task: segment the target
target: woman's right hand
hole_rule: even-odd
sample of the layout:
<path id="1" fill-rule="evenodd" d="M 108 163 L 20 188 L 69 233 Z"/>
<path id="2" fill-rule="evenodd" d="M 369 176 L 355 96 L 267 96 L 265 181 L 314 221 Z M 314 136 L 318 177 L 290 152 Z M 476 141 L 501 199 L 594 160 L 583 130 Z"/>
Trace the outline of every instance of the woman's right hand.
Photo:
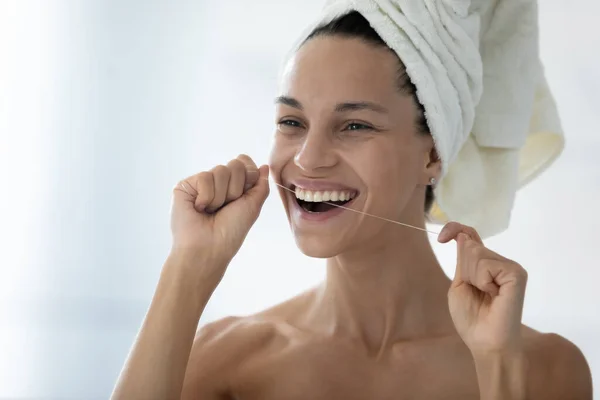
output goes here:
<path id="1" fill-rule="evenodd" d="M 135 343 L 113 393 L 112 399 L 167 399 L 180 398 L 186 370 L 199 320 L 210 296 L 219 283 L 230 261 L 239 249 L 250 228 L 256 220 L 269 192 L 268 175 L 268 166 L 258 168 L 250 158 L 242 155 L 225 166 L 218 166 L 209 171 L 199 173 L 178 183 L 173 192 L 171 215 L 173 242 L 171 253 L 164 265 L 153 299 Z"/>
<path id="2" fill-rule="evenodd" d="M 251 158 L 245 155 L 240 155 L 226 165 L 220 165 L 210 170 L 192 176 L 179 182 L 174 188 L 171 211 L 171 227 L 173 239 L 172 255 L 185 258 L 184 264 L 196 269 L 202 279 L 208 279 L 216 286 L 220 281 L 229 263 L 240 248 L 249 230 L 256 220 L 269 193 L 268 166 L 257 167 Z"/>

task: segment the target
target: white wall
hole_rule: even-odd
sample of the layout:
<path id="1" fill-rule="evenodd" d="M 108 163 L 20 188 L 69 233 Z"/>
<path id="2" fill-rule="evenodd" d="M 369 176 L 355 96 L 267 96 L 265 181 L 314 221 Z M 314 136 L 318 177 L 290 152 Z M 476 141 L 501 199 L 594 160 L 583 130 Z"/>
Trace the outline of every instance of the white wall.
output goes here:
<path id="1" fill-rule="evenodd" d="M 221 1 L 173 0 L 0 0 L 0 398 L 20 397 L 91 399 L 107 398 L 145 312 L 169 245 L 168 215 L 171 186 L 181 178 L 245 152 L 262 162 L 266 161 L 273 129 L 273 99 L 279 62 L 298 32 L 320 7 L 321 0 Z M 488 242 L 493 249 L 522 263 L 530 273 L 524 321 L 541 331 L 555 331 L 577 343 L 587 356 L 599 387 L 600 377 L 600 313 L 598 244 L 600 221 L 597 204 L 600 199 L 600 106 L 599 5 L 591 0 L 544 1 L 541 6 L 542 52 L 548 76 L 560 108 L 569 145 L 561 159 L 544 175 L 520 193 L 510 231 Z M 295 247 L 277 197 L 271 196 L 260 219 L 207 308 L 204 322 L 227 315 L 250 313 L 285 298 L 318 281 L 324 275 L 320 261 L 304 258 Z M 453 273 L 454 247 L 435 245 L 448 273 Z"/>

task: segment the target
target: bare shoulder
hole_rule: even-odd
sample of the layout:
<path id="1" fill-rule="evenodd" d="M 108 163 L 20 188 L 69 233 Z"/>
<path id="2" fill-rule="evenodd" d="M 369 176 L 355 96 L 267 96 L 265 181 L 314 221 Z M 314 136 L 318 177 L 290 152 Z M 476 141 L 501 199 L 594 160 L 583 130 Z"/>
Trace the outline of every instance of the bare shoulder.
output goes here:
<path id="1" fill-rule="evenodd" d="M 553 333 L 540 333 L 524 326 L 523 330 L 529 362 L 530 398 L 559 399 L 592 399 L 592 382 L 590 368 L 581 350 L 573 343 L 561 336 Z"/>
<path id="2" fill-rule="evenodd" d="M 223 319 L 207 324 L 198 331 L 194 341 L 187 367 L 182 394 L 182 399 L 193 399 L 197 398 L 218 399 L 227 397 L 232 379 L 240 368 L 244 366 L 247 361 L 253 357 L 271 341 L 275 334 L 275 330 L 273 324 L 251 317 L 228 317 Z"/>
<path id="3" fill-rule="evenodd" d="M 199 330 L 194 341 L 194 346 L 197 351 L 207 352 L 215 349 L 221 352 L 225 348 L 232 350 L 241 355 L 245 354 L 245 351 L 259 346 L 261 342 L 269 338 L 275 333 L 274 324 L 262 318 L 256 316 L 240 317 L 231 316 L 208 324 Z"/>
<path id="4" fill-rule="evenodd" d="M 297 330 L 293 325 L 294 315 L 302 308 L 305 301 L 306 294 L 302 294 L 294 298 L 254 315 L 242 317 L 228 317 L 207 324 L 198 331 L 194 342 L 186 371 L 182 399 L 203 398 L 219 398 L 226 397 L 239 372 L 287 343 Z"/>

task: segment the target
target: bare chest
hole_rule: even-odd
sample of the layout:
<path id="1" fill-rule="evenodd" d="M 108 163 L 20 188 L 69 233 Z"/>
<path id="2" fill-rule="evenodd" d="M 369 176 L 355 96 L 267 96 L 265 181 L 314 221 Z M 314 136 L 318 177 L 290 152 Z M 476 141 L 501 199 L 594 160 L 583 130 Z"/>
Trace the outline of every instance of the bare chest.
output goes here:
<path id="1" fill-rule="evenodd" d="M 289 347 L 269 353 L 247 365 L 235 379 L 233 396 L 236 400 L 273 399 L 285 400 L 306 399 L 342 399 L 346 400 L 363 399 L 399 400 L 404 399 L 457 399 L 466 400 L 479 398 L 475 370 L 469 354 L 460 349 L 428 347 L 411 347 L 392 351 L 389 356 L 379 360 L 374 357 L 369 357 L 350 348 L 329 343 L 309 343 Z"/>

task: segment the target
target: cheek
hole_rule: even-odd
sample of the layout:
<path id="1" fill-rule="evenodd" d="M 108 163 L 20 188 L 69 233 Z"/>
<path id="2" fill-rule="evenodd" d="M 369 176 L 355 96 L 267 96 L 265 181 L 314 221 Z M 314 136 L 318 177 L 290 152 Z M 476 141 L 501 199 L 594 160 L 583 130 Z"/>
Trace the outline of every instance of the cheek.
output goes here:
<path id="1" fill-rule="evenodd" d="M 370 198 L 378 203 L 383 202 L 397 203 L 403 197 L 412 191 L 417 181 L 418 176 L 416 166 L 418 161 L 414 151 L 411 151 L 410 146 L 393 144 L 388 143 L 386 146 L 380 146 L 369 153 L 361 163 L 361 174 L 365 183 L 368 188 Z"/>
<path id="2" fill-rule="evenodd" d="M 273 176 L 279 178 L 281 175 L 284 168 L 288 163 L 292 162 L 295 155 L 295 148 L 290 143 L 283 140 L 276 135 L 273 141 L 269 157 L 269 165 Z"/>

